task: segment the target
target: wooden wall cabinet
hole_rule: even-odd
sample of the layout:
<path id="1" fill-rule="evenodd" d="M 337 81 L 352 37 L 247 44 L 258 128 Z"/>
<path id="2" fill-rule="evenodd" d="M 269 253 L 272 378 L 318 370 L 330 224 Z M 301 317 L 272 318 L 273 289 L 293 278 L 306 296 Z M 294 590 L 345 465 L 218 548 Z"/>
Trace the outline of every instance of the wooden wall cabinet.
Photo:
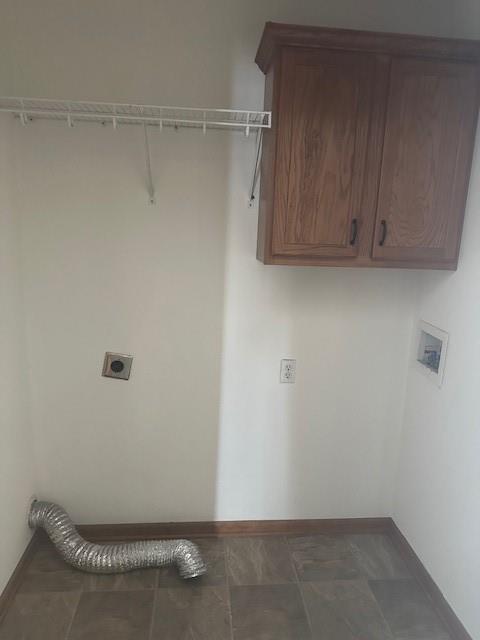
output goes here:
<path id="1" fill-rule="evenodd" d="M 479 83 L 480 42 L 475 42 L 266 23 L 255 61 L 266 75 L 265 109 L 272 111 L 272 129 L 264 132 L 257 257 L 266 264 L 456 269 L 457 264 L 480 98 Z"/>

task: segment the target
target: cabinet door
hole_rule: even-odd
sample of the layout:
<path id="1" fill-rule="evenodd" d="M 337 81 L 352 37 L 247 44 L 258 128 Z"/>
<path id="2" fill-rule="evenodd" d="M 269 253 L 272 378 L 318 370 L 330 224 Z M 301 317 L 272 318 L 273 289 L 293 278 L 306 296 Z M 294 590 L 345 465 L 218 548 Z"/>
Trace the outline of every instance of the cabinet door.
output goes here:
<path id="1" fill-rule="evenodd" d="M 353 257 L 357 255 L 359 235 L 362 231 L 361 204 L 368 131 L 374 60 L 369 54 L 287 48 L 282 51 L 280 97 L 279 101 L 274 216 L 272 240 L 273 254 L 281 256 L 320 257 Z"/>
<path id="2" fill-rule="evenodd" d="M 455 267 L 460 241 L 476 123 L 477 87 L 477 71 L 475 65 L 413 59 L 394 59 L 392 63 L 380 184 L 376 216 L 376 225 L 372 256 L 378 259 Z"/>

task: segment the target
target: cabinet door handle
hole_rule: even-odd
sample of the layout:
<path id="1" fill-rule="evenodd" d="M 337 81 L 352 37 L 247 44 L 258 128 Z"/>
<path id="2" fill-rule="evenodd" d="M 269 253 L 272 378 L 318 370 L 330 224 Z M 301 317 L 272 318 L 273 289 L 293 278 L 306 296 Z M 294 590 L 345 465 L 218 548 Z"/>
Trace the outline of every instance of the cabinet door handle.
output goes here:
<path id="1" fill-rule="evenodd" d="M 387 225 L 386 220 L 381 220 L 380 224 L 381 226 L 381 234 L 380 238 L 379 243 L 380 246 L 384 246 L 385 240 L 386 240 L 387 230 Z"/>
<path id="2" fill-rule="evenodd" d="M 351 229 L 350 244 L 351 246 L 355 245 L 357 237 L 358 229 L 358 223 L 356 218 L 353 218 L 351 224 Z"/>

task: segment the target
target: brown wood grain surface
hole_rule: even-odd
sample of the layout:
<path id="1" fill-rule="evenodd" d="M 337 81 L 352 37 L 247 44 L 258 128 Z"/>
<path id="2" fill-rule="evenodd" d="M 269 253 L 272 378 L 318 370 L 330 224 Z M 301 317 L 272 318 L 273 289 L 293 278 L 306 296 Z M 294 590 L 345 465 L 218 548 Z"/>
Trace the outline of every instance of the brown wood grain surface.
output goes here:
<path id="1" fill-rule="evenodd" d="M 286 46 L 349 50 L 385 54 L 396 56 L 406 56 L 480 62 L 480 42 L 476 40 L 458 39 L 451 39 L 418 35 L 331 28 L 319 26 L 307 26 L 267 22 L 264 29 L 255 60 L 265 74 L 281 47 Z"/>
<path id="2" fill-rule="evenodd" d="M 257 257 L 265 263 L 299 266 L 327 266 L 453 269 L 457 267 L 480 99 L 480 42 L 305 27 L 267 23 L 257 57 L 258 66 L 267 70 L 265 108 L 272 111 L 272 129 L 264 135 Z"/>
<path id="3" fill-rule="evenodd" d="M 287 48 L 283 53 L 277 143 L 273 248 L 273 255 L 356 256 L 358 249 L 358 237 L 355 233 L 355 224 L 358 230 L 364 177 L 374 61 L 371 57 L 341 52 L 313 51 Z"/>
<path id="4" fill-rule="evenodd" d="M 313 519 L 289 520 L 210 521 L 192 522 L 149 523 L 78 525 L 78 531 L 82 536 L 91 541 L 113 541 L 187 537 L 218 536 L 225 536 L 276 535 L 302 533 L 338 534 L 343 533 L 378 533 L 387 531 L 390 526 L 390 519 L 383 517 L 373 518 Z"/>
<path id="5" fill-rule="evenodd" d="M 473 128 L 477 96 L 474 90 L 476 71 L 474 65 L 421 60 L 397 59 L 392 64 L 380 188 L 376 221 L 376 241 L 373 245 L 373 256 L 377 258 L 399 260 L 428 260 L 454 262 L 456 258 L 460 222 L 463 217 L 463 200 L 458 191 L 458 183 L 464 185 L 473 143 Z M 385 242 L 380 246 L 381 227 L 386 225 Z"/>

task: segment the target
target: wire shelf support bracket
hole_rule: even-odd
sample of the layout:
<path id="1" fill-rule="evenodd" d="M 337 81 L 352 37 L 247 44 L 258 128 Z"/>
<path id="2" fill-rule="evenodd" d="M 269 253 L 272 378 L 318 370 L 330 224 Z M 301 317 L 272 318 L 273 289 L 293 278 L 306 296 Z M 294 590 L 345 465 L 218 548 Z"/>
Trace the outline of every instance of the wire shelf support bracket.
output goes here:
<path id="1" fill-rule="evenodd" d="M 145 154 L 145 158 L 147 177 L 147 188 L 149 197 L 149 201 L 152 205 L 156 203 L 155 191 L 153 183 L 152 173 L 151 166 L 151 159 L 149 142 L 148 135 L 147 127 L 144 123 L 143 127 L 144 131 Z"/>
<path id="2" fill-rule="evenodd" d="M 263 138 L 263 129 L 258 129 L 257 131 L 255 156 L 254 167 L 249 195 L 249 207 L 253 207 L 255 203 L 256 195 L 255 197 L 256 189 L 257 185 L 260 174 L 261 164 L 262 146 Z"/>
<path id="3" fill-rule="evenodd" d="M 124 125 L 142 125 L 144 132 L 145 156 L 149 202 L 155 204 L 155 192 L 152 175 L 150 147 L 147 128 L 155 127 L 161 132 L 165 127 L 202 129 L 204 136 L 209 128 L 231 131 L 242 131 L 248 139 L 252 131 L 256 133 L 256 143 L 255 164 L 249 202 L 249 206 L 253 206 L 260 168 L 261 145 L 264 129 L 271 128 L 272 112 L 244 110 L 174 107 L 117 103 L 79 101 L 16 97 L 0 97 L 0 112 L 11 113 L 18 118 L 23 126 L 37 119 L 64 121 L 71 129 L 76 123 L 87 122 L 95 122 L 104 125 L 111 124 L 115 130 Z"/>

